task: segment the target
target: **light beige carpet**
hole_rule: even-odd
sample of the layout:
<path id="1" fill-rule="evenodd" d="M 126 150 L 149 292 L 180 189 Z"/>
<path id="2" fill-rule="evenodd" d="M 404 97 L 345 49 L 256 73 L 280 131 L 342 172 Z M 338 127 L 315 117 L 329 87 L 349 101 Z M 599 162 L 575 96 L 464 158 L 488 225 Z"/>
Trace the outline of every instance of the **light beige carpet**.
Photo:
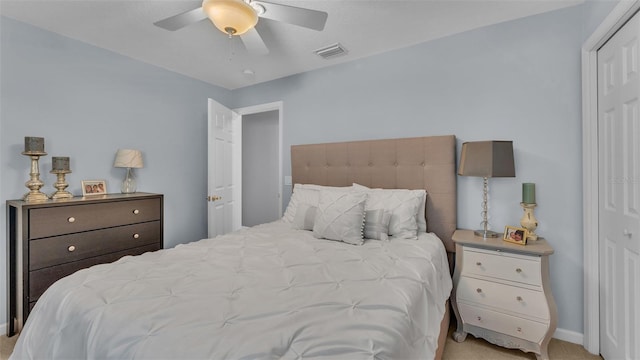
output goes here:
<path id="1" fill-rule="evenodd" d="M 13 349 L 18 338 L 18 336 L 8 337 L 5 335 L 0 335 L 0 359 L 3 360 L 8 359 L 8 358 L 13 350 Z"/>
<path id="2" fill-rule="evenodd" d="M 484 340 L 475 338 L 473 335 L 468 335 L 465 341 L 461 343 L 455 342 L 451 337 L 454 328 L 450 326 L 449 335 L 446 341 L 443 357 L 443 360 L 490 360 L 537 359 L 534 353 L 526 353 L 516 349 L 507 349 L 491 344 Z M 549 347 L 549 356 L 551 360 L 602 360 L 602 356 L 590 354 L 583 346 L 555 339 L 551 339 Z"/>
<path id="3" fill-rule="evenodd" d="M 471 334 L 463 343 L 458 343 L 452 340 L 450 335 L 454 328 L 450 328 L 449 335 L 446 343 L 443 358 L 445 360 L 482 360 L 523 359 L 536 359 L 535 355 L 531 353 L 525 353 L 519 350 L 511 350 L 502 348 L 491 344 L 483 340 L 474 338 Z M 549 355 L 551 360 L 603 360 L 600 356 L 593 355 L 589 353 L 580 345 L 570 343 L 554 339 L 552 339 L 549 348 Z M 0 335 L 0 360 L 8 359 L 14 347 L 18 336 L 10 337 Z"/>

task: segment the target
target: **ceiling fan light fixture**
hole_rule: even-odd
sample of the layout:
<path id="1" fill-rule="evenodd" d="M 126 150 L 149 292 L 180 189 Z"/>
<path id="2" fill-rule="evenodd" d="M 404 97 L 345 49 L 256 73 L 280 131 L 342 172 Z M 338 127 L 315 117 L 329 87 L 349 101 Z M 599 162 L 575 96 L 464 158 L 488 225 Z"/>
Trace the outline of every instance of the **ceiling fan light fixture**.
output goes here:
<path id="1" fill-rule="evenodd" d="M 251 5 L 242 0 L 204 0 L 202 4 L 202 9 L 208 17 L 219 30 L 229 35 L 241 35 L 253 28 L 257 23 L 258 19 L 258 15 Z"/>

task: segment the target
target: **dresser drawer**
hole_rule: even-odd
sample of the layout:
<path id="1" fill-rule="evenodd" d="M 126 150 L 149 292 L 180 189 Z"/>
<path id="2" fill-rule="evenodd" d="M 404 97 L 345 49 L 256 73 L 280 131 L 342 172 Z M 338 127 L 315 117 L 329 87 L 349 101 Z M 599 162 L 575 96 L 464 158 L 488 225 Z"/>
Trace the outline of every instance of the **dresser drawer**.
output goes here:
<path id="1" fill-rule="evenodd" d="M 536 343 L 539 343 L 549 329 L 549 324 L 528 320 L 505 314 L 475 307 L 469 304 L 462 303 L 458 303 L 458 308 L 464 323 L 491 330 L 504 334 L 523 339 Z"/>
<path id="2" fill-rule="evenodd" d="M 531 290 L 515 286 L 513 286 L 462 276 L 458 282 L 456 295 L 459 300 L 471 302 L 509 311 L 544 320 L 549 320 L 549 311 L 545 295 L 540 291 Z"/>
<path id="3" fill-rule="evenodd" d="M 30 241 L 29 253 L 29 271 L 79 260 L 85 258 L 97 256 L 154 243 L 160 243 L 161 226 L 160 221 L 154 221 L 143 223 L 123 226 L 40 239 Z"/>
<path id="4" fill-rule="evenodd" d="M 161 220 L 161 198 L 143 199 L 68 206 L 50 207 L 30 210 L 29 215 L 30 219 L 29 226 L 29 239 L 33 239 L 73 233 L 109 227 L 156 220 Z"/>
<path id="5" fill-rule="evenodd" d="M 30 272 L 29 295 L 29 302 L 34 302 L 41 296 L 48 287 L 58 280 L 77 271 L 94 265 L 113 262 L 127 255 L 139 255 L 151 251 L 155 251 L 160 249 L 160 243 L 148 245 L 114 253 L 85 259 L 74 262 L 46 268 Z"/>
<path id="6" fill-rule="evenodd" d="M 472 274 L 496 278 L 533 285 L 541 286 L 542 282 L 541 275 L 541 262 L 539 257 L 527 256 L 515 254 L 476 249 L 465 247 L 463 255 L 464 257 L 463 261 L 464 265 L 463 270 L 463 274 Z"/>

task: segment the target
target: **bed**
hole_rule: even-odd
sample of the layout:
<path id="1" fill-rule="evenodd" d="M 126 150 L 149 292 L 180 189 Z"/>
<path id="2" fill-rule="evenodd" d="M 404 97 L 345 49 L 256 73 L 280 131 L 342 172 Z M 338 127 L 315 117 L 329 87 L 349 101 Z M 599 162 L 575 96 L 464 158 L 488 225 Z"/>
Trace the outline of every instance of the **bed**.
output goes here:
<path id="1" fill-rule="evenodd" d="M 283 220 L 168 249 L 132 257 L 125 257 L 114 263 L 94 266 L 62 279 L 49 288 L 34 307 L 18 339 L 12 358 L 228 358 L 232 359 L 281 358 L 348 358 L 417 359 L 440 358 L 449 322 L 448 305 L 451 283 L 447 251 L 453 251 L 451 236 L 455 229 L 455 136 L 417 138 L 292 146 L 292 175 L 294 183 L 319 185 L 320 203 L 318 211 L 324 215 L 322 202 L 329 197 L 356 199 L 363 208 L 362 193 L 368 191 L 367 200 L 376 189 L 427 189 L 425 221 L 428 232 L 419 231 L 415 239 L 393 238 L 389 241 L 366 240 L 360 245 L 318 238 L 315 225 L 311 231 L 292 228 L 299 222 L 287 207 Z M 352 188 L 359 183 L 361 188 L 344 196 L 328 187 Z M 299 200 L 297 214 L 303 206 Z"/>

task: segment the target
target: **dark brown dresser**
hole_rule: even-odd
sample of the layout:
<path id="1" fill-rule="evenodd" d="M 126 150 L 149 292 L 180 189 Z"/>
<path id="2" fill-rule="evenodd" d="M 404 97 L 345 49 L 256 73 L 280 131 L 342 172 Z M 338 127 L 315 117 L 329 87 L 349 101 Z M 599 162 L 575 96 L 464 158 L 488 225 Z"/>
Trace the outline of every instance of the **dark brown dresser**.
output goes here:
<path id="1" fill-rule="evenodd" d="M 81 269 L 98 264 L 112 262 L 126 255 L 137 255 L 163 248 L 163 194 L 136 193 L 132 194 L 114 194 L 30 203 L 18 200 L 7 201 L 7 335 L 12 336 L 21 329 L 35 303 L 48 287 L 56 281 Z"/>

